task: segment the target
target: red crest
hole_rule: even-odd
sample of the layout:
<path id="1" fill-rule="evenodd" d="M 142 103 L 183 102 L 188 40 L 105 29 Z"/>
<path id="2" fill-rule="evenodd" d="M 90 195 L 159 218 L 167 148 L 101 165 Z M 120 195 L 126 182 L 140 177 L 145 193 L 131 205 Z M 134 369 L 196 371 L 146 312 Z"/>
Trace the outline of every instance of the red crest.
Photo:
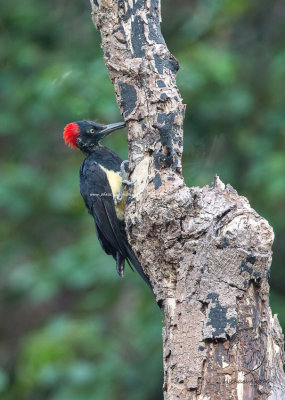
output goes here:
<path id="1" fill-rule="evenodd" d="M 74 123 L 69 123 L 69 124 L 65 126 L 63 136 L 65 143 L 72 148 L 77 148 L 78 150 L 77 142 L 77 138 L 80 133 L 80 130 L 78 124 Z"/>

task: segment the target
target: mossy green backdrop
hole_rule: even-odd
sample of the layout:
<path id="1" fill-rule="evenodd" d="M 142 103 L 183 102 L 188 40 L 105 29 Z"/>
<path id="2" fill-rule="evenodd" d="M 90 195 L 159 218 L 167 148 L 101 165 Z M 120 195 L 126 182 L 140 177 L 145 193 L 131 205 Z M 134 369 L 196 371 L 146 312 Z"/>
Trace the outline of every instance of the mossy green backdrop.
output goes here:
<path id="1" fill-rule="evenodd" d="M 104 123 L 122 120 L 103 60 L 99 37 L 91 22 L 89 1 L 63 0 L 13 2 L 2 0 L 0 23 L 0 149 L 1 153 L 0 188 L 1 223 L 0 290 L 0 399 L 5 400 L 123 400 L 162 400 L 162 378 L 161 329 L 163 317 L 153 300 L 151 293 L 138 275 L 127 270 L 124 281 L 117 276 L 113 259 L 104 255 L 97 242 L 92 219 L 88 216 L 79 193 L 78 172 L 83 155 L 65 147 L 62 138 L 63 127 L 69 122 L 82 119 L 94 119 Z M 183 170 L 187 185 L 203 185 L 211 183 L 215 173 L 249 199 L 253 208 L 270 222 L 276 235 L 271 276 L 271 305 L 285 330 L 284 256 L 285 252 L 285 121 L 284 117 L 285 103 L 285 3 L 281 0 L 222 0 L 178 1 L 162 0 L 163 20 L 162 29 L 169 47 L 181 65 L 177 78 L 186 107 Z M 127 158 L 126 132 L 120 131 L 104 142 L 123 157 Z"/>

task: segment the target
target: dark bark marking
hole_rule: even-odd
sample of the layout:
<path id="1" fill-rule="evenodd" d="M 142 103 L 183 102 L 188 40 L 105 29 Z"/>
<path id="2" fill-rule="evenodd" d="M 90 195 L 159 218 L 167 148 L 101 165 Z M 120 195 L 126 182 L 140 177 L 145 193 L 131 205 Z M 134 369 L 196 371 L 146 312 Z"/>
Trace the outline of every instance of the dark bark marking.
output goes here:
<path id="1" fill-rule="evenodd" d="M 133 7 L 130 7 L 128 3 L 123 0 L 118 0 L 118 6 L 124 10 L 122 17 L 122 18 L 124 21 L 128 20 L 131 16 L 135 15 L 140 9 L 144 7 L 145 3 L 145 0 L 134 0 L 134 2 Z M 125 7 L 126 5 L 126 9 Z"/>
<path id="2" fill-rule="evenodd" d="M 154 59 L 156 68 L 159 74 L 163 74 L 163 64 L 164 60 L 159 56 L 156 54 L 154 54 Z"/>
<path id="3" fill-rule="evenodd" d="M 246 260 L 242 260 L 240 267 L 240 273 L 244 272 L 244 271 L 248 273 L 251 277 L 250 281 L 251 280 L 252 280 L 257 284 L 259 283 L 257 282 L 261 277 L 261 273 L 258 271 L 256 271 L 251 267 L 247 265 L 247 262 L 249 262 L 252 264 L 254 264 L 256 260 L 256 257 L 251 254 L 248 256 L 247 256 Z"/>
<path id="4" fill-rule="evenodd" d="M 179 64 L 177 60 L 172 56 L 172 57 L 167 60 L 165 60 L 165 67 L 169 69 L 173 74 L 176 74 L 178 72 L 179 68 Z"/>
<path id="5" fill-rule="evenodd" d="M 159 22 L 159 0 L 152 0 L 151 2 L 150 11 L 151 15 L 155 16 L 158 20 Z"/>
<path id="6" fill-rule="evenodd" d="M 179 139 L 176 135 L 175 129 L 178 125 L 174 123 L 174 119 L 176 115 L 176 111 L 172 113 L 161 113 L 159 114 L 157 119 L 159 124 L 164 124 L 163 129 L 164 132 L 162 142 L 163 145 L 172 147 L 172 144 L 171 139 L 174 143 L 178 143 Z"/>
<path id="7" fill-rule="evenodd" d="M 144 23 L 140 16 L 136 16 L 133 21 L 132 23 L 132 27 L 131 40 L 134 53 L 135 57 L 138 58 L 143 58 L 145 55 L 145 51 L 142 47 L 146 44 L 146 39 L 144 31 Z"/>
<path id="8" fill-rule="evenodd" d="M 249 273 L 251 275 L 253 271 L 253 268 L 247 266 L 246 262 L 244 259 L 241 263 L 240 267 L 240 271 L 241 273 L 245 271 Z"/>
<path id="9" fill-rule="evenodd" d="M 253 265 L 254 265 L 256 261 L 256 257 L 252 254 L 249 254 L 247 257 L 246 261 L 252 264 Z"/>
<path id="10" fill-rule="evenodd" d="M 128 84 L 120 81 L 118 84 L 120 88 L 121 96 L 121 105 L 125 117 L 129 115 L 134 109 L 136 105 L 137 99 L 137 94 L 135 89 L 134 86 Z"/>
<path id="11" fill-rule="evenodd" d="M 166 87 L 166 86 L 163 80 L 157 80 L 157 86 L 161 88 L 162 87 Z"/>
<path id="12" fill-rule="evenodd" d="M 149 33 L 148 37 L 150 41 L 151 40 L 157 43 L 157 44 L 161 44 L 165 45 L 165 42 L 160 29 L 159 22 L 159 18 L 154 18 L 152 14 L 147 14 L 148 24 L 149 29 Z"/>
<path id="13" fill-rule="evenodd" d="M 159 174 L 160 173 L 156 173 L 154 179 L 153 177 L 153 181 L 155 189 L 156 191 L 162 184 L 161 178 Z"/>
<path id="14" fill-rule="evenodd" d="M 158 114 L 157 121 L 159 125 L 154 125 L 154 128 L 158 129 L 160 135 L 160 139 L 162 146 L 166 149 L 167 153 L 165 154 L 161 151 L 154 151 L 155 165 L 157 169 L 173 166 L 172 169 L 175 170 L 178 164 L 178 158 L 174 149 L 173 144 L 180 140 L 176 136 L 175 130 L 174 132 L 173 128 L 175 115 L 175 111 L 174 113 L 162 113 Z"/>
<path id="15" fill-rule="evenodd" d="M 226 307 L 222 307 L 218 300 L 220 296 L 216 293 L 210 293 L 207 297 L 207 299 L 209 299 L 216 305 L 210 309 L 209 315 L 210 321 L 208 321 L 206 325 L 211 326 L 216 330 L 213 333 L 213 337 L 217 337 L 224 334 L 227 334 L 226 327 L 228 326 L 232 327 L 236 327 L 237 323 L 236 318 L 232 317 L 228 319 L 226 313 L 227 315 L 227 309 Z"/>
<path id="16" fill-rule="evenodd" d="M 224 237 L 222 245 L 223 249 L 227 248 L 229 245 L 229 243 L 227 239 L 225 238 Z"/>
<path id="17" fill-rule="evenodd" d="M 158 170 L 160 170 L 162 167 L 160 159 L 161 154 L 163 155 L 162 153 L 157 150 L 155 150 L 153 155 L 154 159 L 155 168 Z"/>
<path id="18" fill-rule="evenodd" d="M 179 69 L 179 64 L 177 60 L 171 55 L 170 54 L 168 59 L 163 59 L 159 56 L 156 53 L 154 56 L 155 65 L 157 70 L 159 74 L 163 74 L 163 68 L 167 68 L 168 69 L 175 75 Z"/>
<path id="19" fill-rule="evenodd" d="M 168 97 L 166 93 L 162 93 L 160 96 L 160 99 L 164 100 L 165 99 Z"/>
<path id="20" fill-rule="evenodd" d="M 219 297 L 219 294 L 215 293 L 210 293 L 209 295 L 208 293 L 207 299 L 209 299 L 213 300 L 213 302 L 217 301 Z"/>

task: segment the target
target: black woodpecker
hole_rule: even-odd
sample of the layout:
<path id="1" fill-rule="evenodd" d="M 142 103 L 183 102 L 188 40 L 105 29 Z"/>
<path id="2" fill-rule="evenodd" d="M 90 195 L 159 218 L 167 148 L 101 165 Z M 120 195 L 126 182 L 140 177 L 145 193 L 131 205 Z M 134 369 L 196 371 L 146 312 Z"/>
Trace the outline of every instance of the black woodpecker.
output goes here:
<path id="1" fill-rule="evenodd" d="M 93 216 L 95 224 L 95 230 L 101 246 L 108 255 L 112 255 L 116 262 L 116 268 L 120 277 L 123 277 L 124 271 L 125 261 L 134 267 L 152 290 L 149 280 L 144 273 L 140 264 L 133 252 L 128 242 L 125 230 L 124 213 L 125 209 L 126 185 L 133 183 L 126 180 L 124 162 L 118 155 L 108 148 L 100 144 L 100 140 L 116 130 L 126 127 L 124 122 L 103 125 L 90 121 L 79 121 L 68 124 L 65 128 L 63 135 L 66 144 L 73 148 L 80 149 L 86 156 L 80 167 L 79 179 L 80 181 L 80 191 L 89 213 Z"/>

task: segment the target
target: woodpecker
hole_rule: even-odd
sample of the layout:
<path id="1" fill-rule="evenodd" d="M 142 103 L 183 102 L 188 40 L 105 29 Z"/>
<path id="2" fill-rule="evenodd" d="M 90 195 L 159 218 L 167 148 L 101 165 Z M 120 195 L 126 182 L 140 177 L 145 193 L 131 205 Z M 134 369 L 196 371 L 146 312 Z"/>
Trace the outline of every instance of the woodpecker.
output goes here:
<path id="1" fill-rule="evenodd" d="M 125 211 L 126 189 L 126 185 L 133 184 L 126 179 L 125 164 L 128 161 L 123 161 L 117 154 L 108 148 L 100 144 L 101 140 L 111 133 L 126 126 L 125 122 L 103 125 L 90 121 L 78 121 L 67 124 L 64 130 L 63 137 L 66 144 L 73 148 L 81 150 L 86 156 L 81 165 L 79 175 L 80 187 L 80 191 L 88 211 L 94 217 L 96 235 L 103 250 L 109 255 L 113 256 L 116 262 L 116 269 L 120 277 L 124 276 L 125 261 L 131 266 L 133 266 L 152 290 L 152 287 L 139 262 L 132 250 L 128 242 L 125 227 L 124 217 Z"/>

